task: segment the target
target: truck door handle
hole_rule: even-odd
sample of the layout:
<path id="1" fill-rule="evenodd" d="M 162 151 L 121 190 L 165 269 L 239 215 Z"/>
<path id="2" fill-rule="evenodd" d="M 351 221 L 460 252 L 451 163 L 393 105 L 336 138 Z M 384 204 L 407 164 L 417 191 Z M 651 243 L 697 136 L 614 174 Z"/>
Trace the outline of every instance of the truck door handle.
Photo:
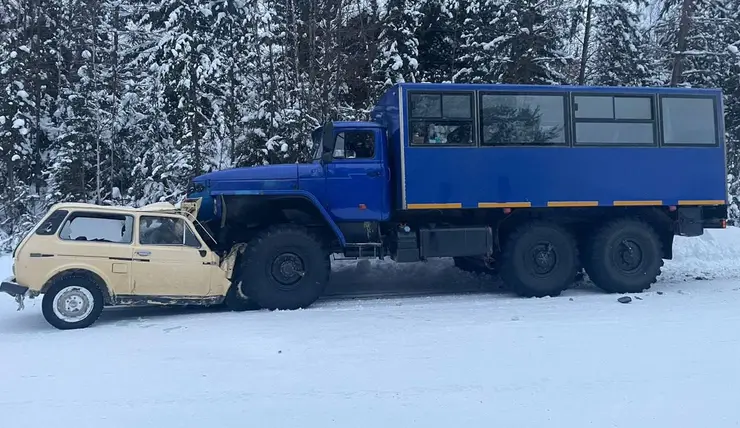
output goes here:
<path id="1" fill-rule="evenodd" d="M 381 175 L 381 171 L 379 170 L 372 170 L 367 172 L 367 175 L 373 177 L 377 177 Z"/>
<path id="2" fill-rule="evenodd" d="M 149 251 L 136 251 L 136 254 L 140 256 L 148 256 L 152 253 Z"/>

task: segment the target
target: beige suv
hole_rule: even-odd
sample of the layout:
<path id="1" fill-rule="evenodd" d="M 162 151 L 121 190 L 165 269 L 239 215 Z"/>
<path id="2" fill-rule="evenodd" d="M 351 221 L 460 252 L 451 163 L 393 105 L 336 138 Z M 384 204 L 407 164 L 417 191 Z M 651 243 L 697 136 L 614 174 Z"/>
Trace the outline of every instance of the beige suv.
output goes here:
<path id="1" fill-rule="evenodd" d="M 203 228 L 196 228 L 191 212 L 198 211 L 196 206 L 178 208 L 168 203 L 158 203 L 140 208 L 114 207 L 75 203 L 56 204 L 31 232 L 23 239 L 14 252 L 13 276 L 0 283 L 0 290 L 15 297 L 22 310 L 24 297 L 33 298 L 43 293 L 42 311 L 46 320 L 57 329 L 71 329 L 88 327 L 94 323 L 105 306 L 126 305 L 215 305 L 224 303 L 233 310 L 244 310 L 253 306 L 249 300 L 231 280 L 238 255 L 243 251 L 243 246 L 236 246 L 222 257 L 212 251 L 198 231 L 203 231 L 206 238 L 213 240 Z"/>

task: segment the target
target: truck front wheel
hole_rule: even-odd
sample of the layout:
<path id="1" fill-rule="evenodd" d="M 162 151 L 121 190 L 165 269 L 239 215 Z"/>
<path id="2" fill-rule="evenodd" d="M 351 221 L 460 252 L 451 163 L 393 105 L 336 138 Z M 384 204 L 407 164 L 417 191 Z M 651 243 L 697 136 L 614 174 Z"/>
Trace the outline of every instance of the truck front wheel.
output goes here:
<path id="1" fill-rule="evenodd" d="M 635 219 L 620 219 L 609 223 L 599 230 L 590 243 L 586 265 L 586 271 L 594 284 L 605 291 L 612 293 L 637 293 L 648 289 L 657 279 L 661 272 L 663 251 L 660 239 L 652 227 L 645 222 Z"/>
<path id="2" fill-rule="evenodd" d="M 328 282 L 331 269 L 329 251 L 325 249 L 320 240 L 303 227 L 289 224 L 282 224 L 270 227 L 258 235 L 248 243 L 245 251 L 240 277 L 246 294 L 262 308 L 289 310 L 308 307 L 322 295 Z"/>
<path id="3" fill-rule="evenodd" d="M 566 289 L 573 283 L 577 272 L 578 262 L 577 245 L 573 236 L 561 226 L 552 223 L 537 221 L 522 226 L 512 233 L 506 241 L 502 254 L 500 270 L 502 279 L 509 286 L 519 295 L 530 297 L 556 296 Z"/>

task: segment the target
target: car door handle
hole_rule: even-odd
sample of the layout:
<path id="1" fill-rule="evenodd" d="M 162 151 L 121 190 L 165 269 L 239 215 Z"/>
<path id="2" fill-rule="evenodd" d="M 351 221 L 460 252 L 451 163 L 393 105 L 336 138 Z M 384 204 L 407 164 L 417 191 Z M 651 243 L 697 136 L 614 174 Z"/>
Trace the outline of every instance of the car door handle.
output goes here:
<path id="1" fill-rule="evenodd" d="M 136 251 L 136 254 L 140 256 L 148 256 L 152 253 L 149 251 Z"/>
<path id="2" fill-rule="evenodd" d="M 367 172 L 367 175 L 373 177 L 377 177 L 381 175 L 381 171 L 379 170 L 372 170 Z"/>

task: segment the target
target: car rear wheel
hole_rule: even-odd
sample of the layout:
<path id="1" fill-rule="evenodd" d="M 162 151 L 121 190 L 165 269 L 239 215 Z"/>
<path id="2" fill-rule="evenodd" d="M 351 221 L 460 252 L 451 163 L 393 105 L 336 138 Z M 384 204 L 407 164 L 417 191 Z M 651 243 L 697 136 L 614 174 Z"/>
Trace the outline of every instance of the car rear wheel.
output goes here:
<path id="1" fill-rule="evenodd" d="M 62 330 L 86 328 L 93 324 L 101 314 L 104 304 L 103 295 L 95 282 L 83 275 L 69 275 L 56 280 L 45 293 L 42 302 L 42 313 L 47 322 L 56 328 Z"/>

